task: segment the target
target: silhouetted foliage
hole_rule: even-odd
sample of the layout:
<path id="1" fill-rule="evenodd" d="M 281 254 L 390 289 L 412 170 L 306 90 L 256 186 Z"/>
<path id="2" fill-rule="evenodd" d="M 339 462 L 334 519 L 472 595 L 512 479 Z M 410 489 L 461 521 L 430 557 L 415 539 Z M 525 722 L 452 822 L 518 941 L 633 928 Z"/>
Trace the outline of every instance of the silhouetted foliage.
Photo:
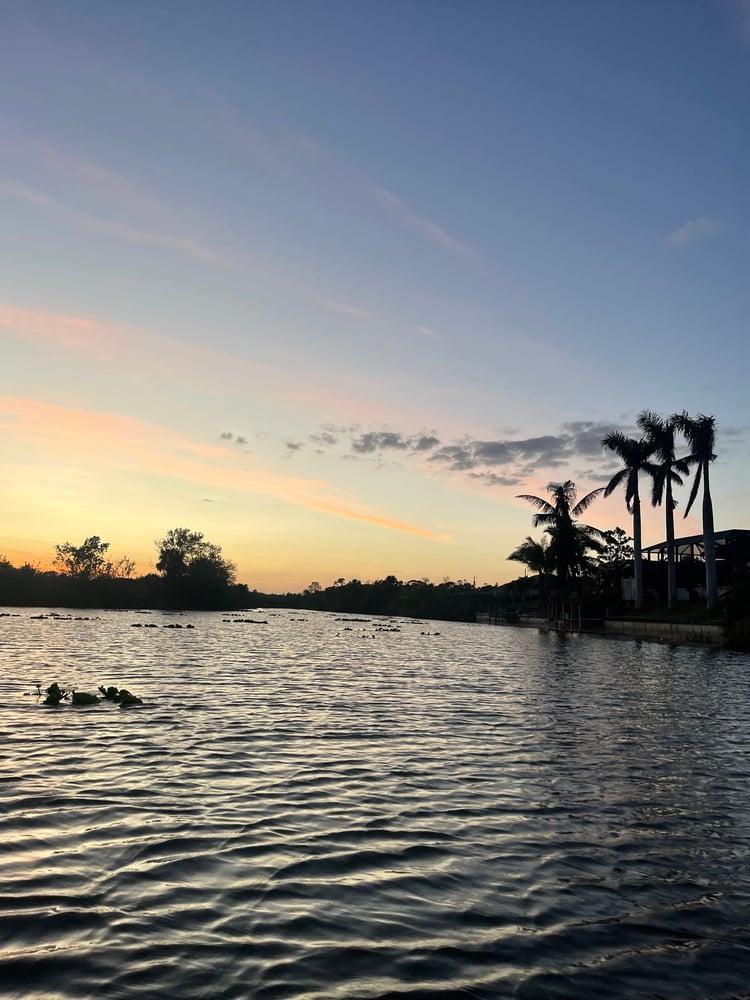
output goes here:
<path id="1" fill-rule="evenodd" d="M 156 568 L 163 574 L 166 599 L 170 605 L 185 608 L 221 609 L 229 606 L 229 594 L 235 582 L 235 565 L 225 558 L 219 546 L 206 540 L 201 532 L 181 527 L 169 530 L 165 537 L 156 541 L 159 552 Z"/>
<path id="2" fill-rule="evenodd" d="M 628 437 L 620 432 L 614 431 L 605 436 L 602 441 L 603 447 L 616 455 L 623 464 L 621 469 L 616 472 L 605 487 L 604 496 L 608 496 L 616 489 L 624 484 L 625 490 L 626 507 L 633 519 L 633 557 L 635 588 L 635 607 L 638 611 L 644 607 L 641 513 L 639 486 L 640 473 L 647 470 L 647 465 L 654 448 L 653 442 L 645 438 L 637 439 Z"/>
<path id="3" fill-rule="evenodd" d="M 639 427 L 643 432 L 657 460 L 646 463 L 645 469 L 652 478 L 652 506 L 663 505 L 665 510 L 667 557 L 667 603 L 670 610 L 677 608 L 677 594 L 674 540 L 674 511 L 676 504 L 673 494 L 673 486 L 683 484 L 682 476 L 688 474 L 689 470 L 685 461 L 677 458 L 675 452 L 675 434 L 676 426 L 674 418 L 664 419 L 652 411 L 644 411 L 639 416 L 637 422 Z"/>
<path id="4" fill-rule="evenodd" d="M 553 565 L 559 594 L 564 599 L 577 580 L 591 570 L 592 564 L 589 552 L 600 552 L 602 547 L 600 530 L 581 523 L 577 520 L 603 491 L 603 487 L 595 489 L 578 500 L 575 484 L 567 479 L 564 483 L 549 483 L 547 490 L 551 497 L 551 501 L 532 495 L 520 495 L 519 498 L 529 502 L 536 510 L 532 520 L 534 527 L 543 526 L 549 539 L 549 557 Z"/>
<path id="5" fill-rule="evenodd" d="M 603 532 L 603 549 L 596 560 L 602 595 L 610 604 L 618 605 L 622 600 L 622 589 L 621 584 L 623 577 L 632 569 L 634 552 L 631 537 L 619 526 L 614 529 Z"/>
<path id="6" fill-rule="evenodd" d="M 706 594 L 706 605 L 709 610 L 717 609 L 719 603 L 713 509 L 709 478 L 709 466 L 717 457 L 714 451 L 716 443 L 716 422 L 714 417 L 701 414 L 692 419 L 685 411 L 670 418 L 675 426 L 682 434 L 691 450 L 685 461 L 696 468 L 691 490 L 684 516 L 688 516 L 702 482 L 703 487 L 702 506 L 702 524 L 704 543 Z"/>

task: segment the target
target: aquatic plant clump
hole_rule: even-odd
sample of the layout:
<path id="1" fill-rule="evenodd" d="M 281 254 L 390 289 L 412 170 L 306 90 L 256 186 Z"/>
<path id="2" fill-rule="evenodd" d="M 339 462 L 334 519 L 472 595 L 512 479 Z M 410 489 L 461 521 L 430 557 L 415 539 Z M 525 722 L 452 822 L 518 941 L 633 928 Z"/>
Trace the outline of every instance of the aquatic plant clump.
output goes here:
<path id="1" fill-rule="evenodd" d="M 106 688 L 100 685 L 99 690 L 107 701 L 118 703 L 123 707 L 128 707 L 132 705 L 140 705 L 144 703 L 141 698 L 133 694 L 126 689 L 119 689 L 113 685 Z"/>
<path id="2" fill-rule="evenodd" d="M 71 705 L 84 706 L 98 704 L 103 700 L 119 704 L 122 708 L 143 704 L 143 700 L 126 689 L 119 689 L 115 686 L 105 687 L 100 684 L 98 689 L 101 693 L 102 697 L 94 693 L 63 689 L 57 682 L 53 682 L 45 691 L 46 696 L 42 704 L 55 707 L 65 700 L 69 700 Z M 41 695 L 40 685 L 37 685 L 38 694 Z"/>
<path id="3" fill-rule="evenodd" d="M 46 690 L 46 697 L 43 704 L 53 706 L 59 705 L 62 700 L 68 697 L 68 692 L 60 688 L 57 682 L 53 682 Z"/>

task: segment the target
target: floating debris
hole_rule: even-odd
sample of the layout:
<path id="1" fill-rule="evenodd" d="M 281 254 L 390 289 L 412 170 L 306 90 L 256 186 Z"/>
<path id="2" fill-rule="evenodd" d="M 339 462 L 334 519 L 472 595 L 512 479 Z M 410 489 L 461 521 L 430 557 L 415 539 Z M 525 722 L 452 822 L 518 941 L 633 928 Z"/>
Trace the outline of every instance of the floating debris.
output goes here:
<path id="1" fill-rule="evenodd" d="M 97 695 L 87 692 L 81 692 L 73 690 L 71 694 L 71 703 L 74 705 L 90 705 L 99 703 L 100 699 Z"/>
<path id="2" fill-rule="evenodd" d="M 119 689 L 115 686 L 110 686 L 106 688 L 100 685 L 99 690 L 107 701 L 118 703 L 123 707 L 129 707 L 133 705 L 139 705 L 143 704 L 143 700 L 126 689 Z"/>
<path id="3" fill-rule="evenodd" d="M 103 700 L 120 704 L 121 707 L 128 707 L 143 704 L 143 700 L 126 689 L 119 689 L 115 686 L 104 687 L 100 684 L 98 689 L 102 696 L 89 692 L 63 689 L 57 682 L 53 682 L 46 690 L 46 696 L 42 704 L 49 706 L 57 707 L 65 700 L 69 700 L 71 705 L 80 706 L 88 706 L 98 704 Z M 37 696 L 42 696 L 41 683 L 36 683 Z"/>
<path id="4" fill-rule="evenodd" d="M 57 682 L 53 682 L 46 690 L 46 697 L 43 703 L 45 705 L 54 706 L 58 706 L 63 699 L 67 698 L 68 692 L 60 688 Z"/>

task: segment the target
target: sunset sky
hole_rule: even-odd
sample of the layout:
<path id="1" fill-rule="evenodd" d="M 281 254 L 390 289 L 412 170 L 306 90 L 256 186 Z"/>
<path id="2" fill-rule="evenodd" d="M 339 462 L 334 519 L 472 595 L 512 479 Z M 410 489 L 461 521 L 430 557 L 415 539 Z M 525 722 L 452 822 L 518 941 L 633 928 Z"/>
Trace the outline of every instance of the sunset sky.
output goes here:
<path id="1" fill-rule="evenodd" d="M 531 509 L 515 494 L 544 492 L 547 482 L 574 479 L 582 493 L 604 483 L 617 467 L 601 452 L 601 437 L 612 428 L 632 432 L 639 411 L 714 413 L 719 426 L 719 457 L 712 471 L 717 529 L 750 527 L 750 347 L 750 2 L 746 0 L 244 0 L 0 2 L 0 461 L 0 555 L 49 566 L 57 543 L 97 534 L 147 573 L 156 559 L 154 540 L 176 525 L 201 531 L 238 565 L 238 580 L 263 591 L 301 590 L 312 581 L 386 576 L 504 582 L 520 571 L 506 556 L 531 530 Z M 631 527 L 622 496 L 594 504 L 586 519 L 601 528 Z M 646 510 L 644 544 L 661 541 L 663 512 Z M 698 532 L 699 521 L 681 519 L 687 492 L 681 491 L 677 534 Z"/>

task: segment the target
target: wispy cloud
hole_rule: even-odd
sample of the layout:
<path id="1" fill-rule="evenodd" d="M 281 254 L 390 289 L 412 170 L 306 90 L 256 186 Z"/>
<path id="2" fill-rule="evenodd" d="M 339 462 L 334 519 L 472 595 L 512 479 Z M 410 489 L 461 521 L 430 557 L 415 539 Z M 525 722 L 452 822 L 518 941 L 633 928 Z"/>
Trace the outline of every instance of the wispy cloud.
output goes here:
<path id="1" fill-rule="evenodd" d="M 376 185 L 368 179 L 367 183 L 374 197 L 384 204 L 395 219 L 404 227 L 411 230 L 436 247 L 452 252 L 465 257 L 477 257 L 477 252 L 474 248 L 452 236 L 434 222 L 422 217 L 415 212 L 404 202 L 389 191 Z"/>
<path id="2" fill-rule="evenodd" d="M 703 241 L 719 235 L 725 231 L 726 227 L 720 221 L 707 217 L 698 217 L 688 221 L 680 227 L 669 234 L 668 239 L 673 245 L 682 246 Z"/>
<path id="3" fill-rule="evenodd" d="M 65 221 L 81 228 L 114 238 L 142 245 L 160 247 L 211 264 L 229 268 L 235 264 L 232 260 L 195 240 L 187 237 L 140 228 L 118 220 L 102 218 L 74 209 L 43 192 L 9 179 L 0 179 L 0 196 L 22 201 L 54 214 Z"/>
<path id="4" fill-rule="evenodd" d="M 337 193 L 349 190 L 385 209 L 387 214 L 400 228 L 410 230 L 426 242 L 441 250 L 467 258 L 478 257 L 477 251 L 473 247 L 449 233 L 439 224 L 416 211 L 402 199 L 362 171 L 352 166 L 334 152 L 308 136 L 286 129 L 262 130 L 234 115 L 224 115 L 225 135 L 229 143 L 255 165 L 278 174 L 288 174 L 299 171 L 310 177 L 322 171 L 325 179 L 333 177 L 340 181 L 336 186 Z"/>
<path id="5" fill-rule="evenodd" d="M 358 521 L 436 541 L 447 541 L 446 536 L 421 525 L 394 519 L 353 498 L 341 495 L 325 481 L 281 475 L 261 466 L 258 460 L 238 467 L 238 455 L 234 449 L 223 444 L 212 444 L 186 437 L 174 429 L 117 413 L 76 409 L 52 404 L 47 401 L 0 395 L 0 428 L 5 437 L 24 447 L 30 458 L 44 463 L 61 481 L 86 469 L 98 477 L 105 468 L 188 482 L 204 487 L 271 496 L 289 504 L 309 510 Z"/>
<path id="6" fill-rule="evenodd" d="M 363 308 L 328 298 L 320 297 L 316 297 L 315 301 L 319 304 L 328 309 L 348 317 L 359 319 L 368 320 L 373 318 L 371 313 L 367 310 Z"/>
<path id="7" fill-rule="evenodd" d="M 440 342 L 445 339 L 442 334 L 439 333 L 430 327 L 423 325 L 416 326 L 416 331 L 420 336 Z"/>
<path id="8" fill-rule="evenodd" d="M 265 399 L 272 408 L 280 404 L 312 414 L 313 424 L 324 416 L 336 418 L 344 424 L 344 430 L 351 430 L 354 414 L 373 426 L 386 418 L 411 420 L 413 408 L 386 406 L 379 401 L 380 382 L 366 373 L 347 373 L 345 380 L 330 371 L 302 372 L 259 362 L 219 348 L 199 345 L 140 328 L 103 319 L 66 315 L 0 302 L 0 327 L 32 343 L 77 354 L 99 363 L 117 365 L 123 374 L 130 373 L 140 381 L 143 377 L 143 357 L 149 357 L 148 374 L 151 379 L 163 379 L 168 384 L 200 391 L 202 395 L 220 385 L 222 396 L 232 389 L 245 393 L 251 385 L 256 400 Z M 336 433 L 337 426 L 322 426 L 324 432 Z"/>

